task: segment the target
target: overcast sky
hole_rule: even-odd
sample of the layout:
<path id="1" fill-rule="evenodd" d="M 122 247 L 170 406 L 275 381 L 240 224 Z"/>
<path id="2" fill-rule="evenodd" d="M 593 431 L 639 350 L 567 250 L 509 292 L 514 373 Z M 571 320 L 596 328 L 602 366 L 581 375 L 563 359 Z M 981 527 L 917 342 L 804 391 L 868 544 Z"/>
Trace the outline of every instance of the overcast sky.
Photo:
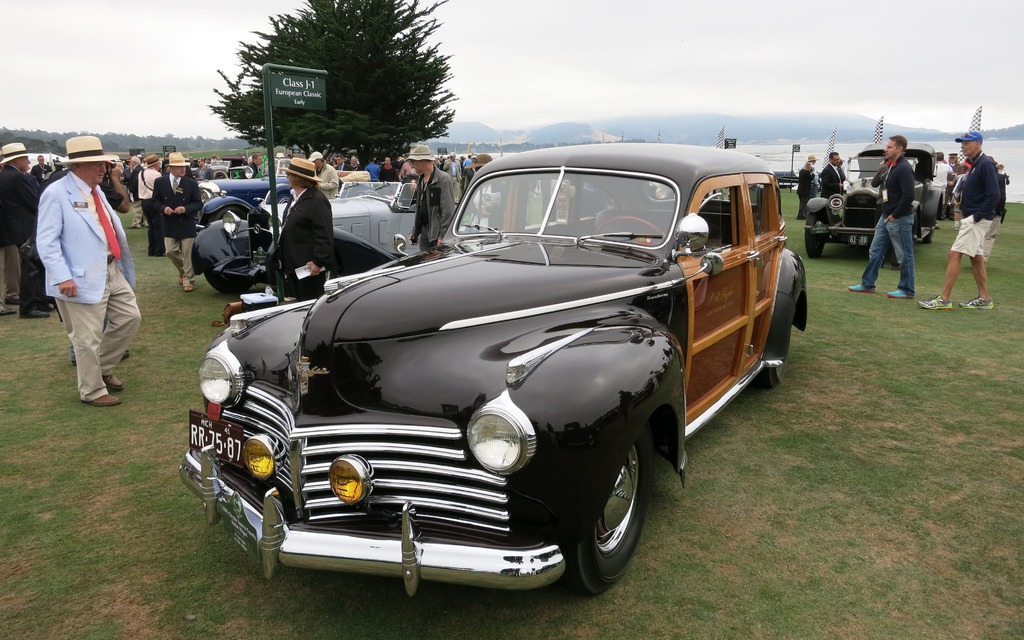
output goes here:
<path id="1" fill-rule="evenodd" d="M 707 112 L 735 115 L 839 112 L 884 118 L 887 123 L 955 131 L 966 129 L 977 106 L 984 105 L 983 129 L 995 129 L 1024 123 L 1024 46 L 1012 3 L 978 0 L 807 2 L 748 0 L 671 1 L 575 0 L 450 0 L 433 14 L 443 24 L 434 36 L 450 59 L 457 122 L 479 122 L 498 129 L 526 128 L 561 122 L 587 122 L 606 117 Z M 15 52 L 0 69 L 0 125 L 8 128 L 218 137 L 233 135 L 209 109 L 222 82 L 216 70 L 234 71 L 239 43 L 254 41 L 251 32 L 269 29 L 269 16 L 296 10 L 305 0 L 257 0 L 205 2 L 126 2 L 63 0 L 12 3 L 4 0 L 5 52 Z"/>

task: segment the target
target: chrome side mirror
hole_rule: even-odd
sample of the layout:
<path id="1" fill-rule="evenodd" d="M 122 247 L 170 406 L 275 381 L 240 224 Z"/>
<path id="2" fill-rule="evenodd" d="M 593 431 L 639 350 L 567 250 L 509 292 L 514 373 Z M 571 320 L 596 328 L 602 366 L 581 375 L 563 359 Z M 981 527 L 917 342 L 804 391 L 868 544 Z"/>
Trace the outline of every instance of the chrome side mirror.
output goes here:
<path id="1" fill-rule="evenodd" d="M 682 218 L 676 230 L 676 246 L 684 246 L 679 255 L 689 255 L 697 251 L 702 250 L 706 243 L 709 235 L 709 228 L 707 221 L 694 212 L 692 212 Z"/>

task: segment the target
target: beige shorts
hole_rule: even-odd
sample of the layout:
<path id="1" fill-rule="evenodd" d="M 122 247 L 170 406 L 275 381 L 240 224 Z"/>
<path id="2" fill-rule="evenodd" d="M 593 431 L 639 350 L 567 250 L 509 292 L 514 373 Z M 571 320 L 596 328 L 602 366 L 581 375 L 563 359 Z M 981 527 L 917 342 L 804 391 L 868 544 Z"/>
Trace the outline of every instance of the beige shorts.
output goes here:
<path id="1" fill-rule="evenodd" d="M 985 238 L 992 221 L 984 219 L 976 223 L 972 215 L 965 215 L 961 220 L 958 234 L 950 250 L 971 257 L 983 255 Z"/>

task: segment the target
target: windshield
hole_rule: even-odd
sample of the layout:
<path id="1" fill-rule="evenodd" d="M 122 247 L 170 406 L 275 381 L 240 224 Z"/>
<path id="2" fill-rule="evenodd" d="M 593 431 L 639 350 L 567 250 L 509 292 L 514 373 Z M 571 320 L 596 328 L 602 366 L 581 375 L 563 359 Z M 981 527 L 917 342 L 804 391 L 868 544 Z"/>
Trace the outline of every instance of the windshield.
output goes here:
<path id="1" fill-rule="evenodd" d="M 678 197 L 676 189 L 668 182 L 651 176 L 606 174 L 565 171 L 496 175 L 475 183 L 454 230 L 460 236 L 480 233 L 495 232 L 569 237 L 594 236 L 604 237 L 611 241 L 646 246 L 662 246 L 672 235 L 672 222 L 677 210 Z"/>

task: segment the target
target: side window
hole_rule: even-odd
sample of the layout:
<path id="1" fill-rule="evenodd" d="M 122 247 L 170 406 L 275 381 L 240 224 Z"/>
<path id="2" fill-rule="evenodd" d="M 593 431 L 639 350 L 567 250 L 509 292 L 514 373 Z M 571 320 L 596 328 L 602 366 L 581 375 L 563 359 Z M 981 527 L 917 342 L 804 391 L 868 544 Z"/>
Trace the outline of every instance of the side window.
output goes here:
<path id="1" fill-rule="evenodd" d="M 738 200 L 736 191 L 739 187 L 724 187 L 710 190 L 703 198 L 698 213 L 709 225 L 709 236 L 706 244 L 707 248 L 721 248 L 735 244 L 734 209 Z"/>
<path id="2" fill-rule="evenodd" d="M 763 201 L 764 192 L 763 185 L 754 184 L 749 186 L 749 195 L 751 206 L 751 212 L 754 234 L 760 236 L 767 227 L 764 220 L 765 208 Z"/>

